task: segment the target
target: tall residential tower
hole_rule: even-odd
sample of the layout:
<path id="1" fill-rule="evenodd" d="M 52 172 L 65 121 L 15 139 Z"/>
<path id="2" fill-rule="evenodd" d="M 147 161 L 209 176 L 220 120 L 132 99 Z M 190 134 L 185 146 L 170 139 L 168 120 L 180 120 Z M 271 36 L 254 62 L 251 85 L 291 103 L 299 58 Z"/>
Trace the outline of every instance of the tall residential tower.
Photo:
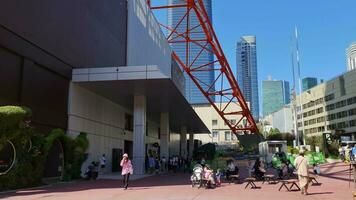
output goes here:
<path id="1" fill-rule="evenodd" d="M 258 83 L 257 67 L 256 44 L 256 36 L 242 36 L 241 39 L 237 44 L 236 60 L 237 66 L 237 77 L 238 83 L 243 94 L 246 100 L 246 101 L 250 102 L 250 109 L 253 116 L 255 120 L 259 120 L 259 106 Z"/>
<path id="2" fill-rule="evenodd" d="M 209 63 L 212 63 L 214 58 L 212 52 L 206 51 L 200 52 L 201 46 L 194 44 L 189 44 L 190 52 L 189 57 L 187 60 L 186 51 L 186 43 L 172 43 L 171 46 L 172 50 L 176 52 L 181 59 L 182 57 L 182 61 L 190 63 L 194 60 L 193 68 Z M 187 100 L 192 104 L 199 104 L 208 103 L 208 101 L 197 87 L 188 75 L 184 72 L 185 78 L 185 95 Z M 168 9 L 168 25 L 173 28 L 179 23 L 177 30 L 179 32 L 185 32 L 187 27 L 187 22 L 186 18 L 181 22 L 182 17 L 186 14 L 186 8 L 175 8 L 173 9 Z M 193 15 L 189 15 L 189 25 L 190 29 L 195 29 L 189 34 L 190 39 L 194 39 L 198 40 L 204 38 L 205 36 L 196 15 L 191 14 Z M 213 69 L 210 73 L 204 72 L 199 73 L 195 73 L 196 77 L 201 81 L 207 84 L 207 85 L 211 85 L 214 81 L 214 73 Z M 211 22 L 212 19 L 212 5 L 211 0 L 203 0 L 204 5 Z M 174 5 L 181 4 L 183 0 L 169 0 L 169 4 Z M 207 45 L 206 49 L 211 49 L 211 45 Z M 199 58 L 195 60 L 195 57 L 200 54 Z M 199 44 L 203 46 L 205 44 Z M 210 66 L 213 67 L 213 64 Z"/>

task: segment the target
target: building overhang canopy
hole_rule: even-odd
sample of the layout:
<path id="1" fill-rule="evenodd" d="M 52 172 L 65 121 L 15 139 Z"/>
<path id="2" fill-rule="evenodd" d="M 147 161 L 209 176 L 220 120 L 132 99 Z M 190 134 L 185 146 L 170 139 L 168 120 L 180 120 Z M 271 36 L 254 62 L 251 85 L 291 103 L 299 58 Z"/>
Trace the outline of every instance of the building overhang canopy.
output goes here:
<path id="1" fill-rule="evenodd" d="M 102 68 L 81 68 L 73 69 L 72 76 L 72 81 L 77 84 L 112 101 L 113 102 L 131 109 L 133 108 L 133 99 L 134 95 L 145 95 L 147 100 L 147 117 L 158 123 L 160 122 L 160 113 L 165 112 L 169 112 L 170 122 L 170 127 L 171 131 L 179 133 L 184 125 L 189 133 L 209 133 L 209 130 L 193 109 L 182 93 L 182 89 L 178 89 L 177 84 L 169 77 L 163 73 L 162 74 L 157 66 L 148 65 L 150 66 L 106 67 Z"/>

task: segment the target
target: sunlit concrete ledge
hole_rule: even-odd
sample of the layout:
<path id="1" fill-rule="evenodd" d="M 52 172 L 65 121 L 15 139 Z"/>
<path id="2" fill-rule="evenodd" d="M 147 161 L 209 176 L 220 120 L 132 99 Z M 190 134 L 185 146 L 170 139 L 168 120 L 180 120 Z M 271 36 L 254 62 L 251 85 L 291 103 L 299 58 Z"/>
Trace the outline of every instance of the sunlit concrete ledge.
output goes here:
<path id="1" fill-rule="evenodd" d="M 169 79 L 170 77 L 166 75 L 161 71 L 157 65 L 144 65 L 140 66 L 131 66 L 113 67 L 91 68 L 81 68 L 73 69 L 72 78 L 73 82 L 78 82 L 99 81 L 122 80 L 131 80 L 154 79 Z"/>

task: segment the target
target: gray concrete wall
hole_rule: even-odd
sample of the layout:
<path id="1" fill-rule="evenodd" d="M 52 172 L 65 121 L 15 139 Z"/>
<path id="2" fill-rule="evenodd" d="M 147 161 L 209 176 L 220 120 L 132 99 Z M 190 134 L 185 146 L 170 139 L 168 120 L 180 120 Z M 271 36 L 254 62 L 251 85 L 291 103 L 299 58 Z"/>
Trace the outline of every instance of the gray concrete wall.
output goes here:
<path id="1" fill-rule="evenodd" d="M 116 148 L 124 150 L 124 140 L 133 141 L 132 131 L 124 130 L 125 126 L 125 112 L 132 115 L 133 111 L 119 105 L 76 84 L 71 83 L 70 86 L 68 116 L 68 134 L 75 136 L 81 132 L 85 132 L 88 134 L 89 142 L 88 158 L 82 167 L 83 171 L 91 161 L 98 161 L 103 153 L 105 153 L 107 158 L 107 165 L 106 172 L 110 172 L 112 164 L 112 149 Z M 148 120 L 148 133 L 146 136 L 146 144 L 159 143 L 158 134 L 158 125 L 149 119 Z"/>
<path id="2" fill-rule="evenodd" d="M 24 1 L 20 0 L 4 0 L 0 2 L 0 24 L 15 33 L 42 49 L 75 67 L 85 67 L 118 66 L 126 64 L 126 31 L 127 21 L 126 0 L 107 0 L 103 1 L 91 0 L 78 0 L 74 1 L 70 0 L 53 1 L 39 0 Z"/>
<path id="3" fill-rule="evenodd" d="M 147 5 L 146 0 L 129 0 L 128 3 L 128 20 L 127 51 L 127 66 L 144 65 L 157 65 L 166 76 L 171 77 L 171 51 L 170 47 L 153 14 Z"/>

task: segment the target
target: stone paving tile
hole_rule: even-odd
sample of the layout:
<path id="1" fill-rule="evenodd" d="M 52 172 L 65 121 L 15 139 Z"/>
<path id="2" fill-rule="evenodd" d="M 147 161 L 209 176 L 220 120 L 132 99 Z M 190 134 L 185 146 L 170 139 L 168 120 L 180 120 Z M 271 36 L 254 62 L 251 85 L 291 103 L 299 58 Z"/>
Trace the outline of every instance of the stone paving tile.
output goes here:
<path id="1" fill-rule="evenodd" d="M 74 183 L 58 185 L 50 187 L 28 190 L 18 190 L 20 191 L 0 195 L 0 199 L 15 200 L 36 200 L 34 199 L 48 200 L 147 200 L 218 200 L 222 199 L 227 200 L 280 200 L 300 200 L 304 199 L 319 200 L 352 200 L 353 182 L 349 188 L 349 166 L 342 163 L 321 165 L 323 175 L 317 178 L 322 184 L 318 186 L 311 186 L 309 191 L 311 195 L 303 196 L 298 192 L 278 191 L 280 184 L 270 184 L 258 182 L 256 183 L 259 189 L 244 189 L 245 184 L 233 184 L 223 183 L 222 187 L 214 189 L 203 189 L 191 188 L 189 180 L 189 174 L 169 174 L 150 177 L 138 180 L 132 181 L 128 190 L 121 189 L 121 181 L 117 180 L 82 181 Z M 242 174 L 246 173 L 242 169 Z"/>

